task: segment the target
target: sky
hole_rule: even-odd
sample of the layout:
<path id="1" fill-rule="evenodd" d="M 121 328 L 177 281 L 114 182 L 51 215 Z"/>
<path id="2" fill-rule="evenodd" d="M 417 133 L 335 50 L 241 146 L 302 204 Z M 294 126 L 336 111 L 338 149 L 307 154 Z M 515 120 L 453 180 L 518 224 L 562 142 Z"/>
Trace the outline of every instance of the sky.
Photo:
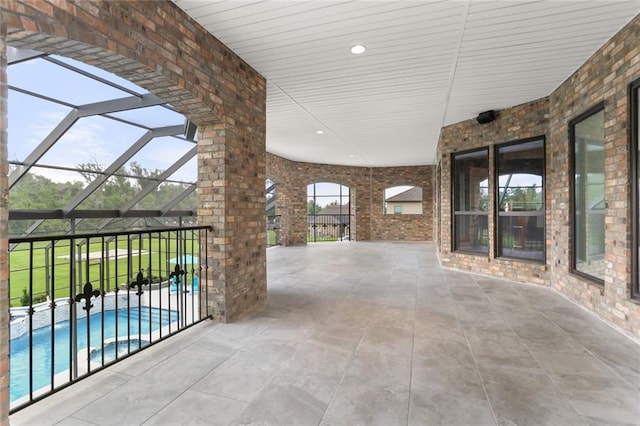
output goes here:
<path id="1" fill-rule="evenodd" d="M 144 133 L 143 129 L 99 116 L 80 118 L 41 159 L 40 164 L 74 167 L 82 163 L 97 162 L 106 168 Z M 80 105 L 131 96 L 128 92 L 117 89 L 42 59 L 34 59 L 11 65 L 8 69 L 8 82 L 10 86 L 31 91 L 75 105 Z M 9 90 L 8 109 L 8 157 L 10 161 L 23 161 L 28 156 L 71 110 L 71 108 L 24 94 L 14 90 Z M 191 148 L 193 143 L 171 137 L 155 138 L 126 163 L 137 161 L 148 169 L 166 169 Z M 162 107 L 157 106 L 113 114 L 117 116 L 152 127 L 183 124 L 185 119 L 182 115 Z M 140 94 L 147 93 L 144 89 L 105 71 L 65 58 L 54 56 L 54 58 L 94 73 Z M 83 180 L 78 173 L 50 169 L 36 168 L 32 171 L 56 181 Z M 169 178 L 175 180 L 195 182 L 197 175 L 197 161 L 195 157 Z"/>

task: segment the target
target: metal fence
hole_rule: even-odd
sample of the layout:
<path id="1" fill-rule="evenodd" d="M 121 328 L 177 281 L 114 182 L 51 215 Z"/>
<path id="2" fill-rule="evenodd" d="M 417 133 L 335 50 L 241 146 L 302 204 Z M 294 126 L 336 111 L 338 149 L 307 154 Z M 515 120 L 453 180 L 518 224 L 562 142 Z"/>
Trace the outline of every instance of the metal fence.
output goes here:
<path id="1" fill-rule="evenodd" d="M 9 287 L 11 300 L 10 319 L 10 389 L 11 411 L 16 411 L 66 386 L 208 317 L 208 299 L 207 284 L 211 278 L 208 264 L 206 243 L 210 227 L 185 227 L 177 228 L 114 233 L 11 239 Z"/>
<path id="2" fill-rule="evenodd" d="M 307 242 L 339 241 L 351 240 L 350 228 L 351 218 L 350 214 L 317 214 L 317 215 L 307 215 Z"/>

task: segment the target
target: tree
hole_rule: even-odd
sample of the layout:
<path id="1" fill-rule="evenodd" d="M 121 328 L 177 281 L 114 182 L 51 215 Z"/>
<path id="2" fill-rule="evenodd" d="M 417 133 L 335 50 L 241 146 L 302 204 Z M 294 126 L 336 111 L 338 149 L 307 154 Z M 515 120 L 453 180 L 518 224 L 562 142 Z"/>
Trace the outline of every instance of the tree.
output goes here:
<path id="1" fill-rule="evenodd" d="M 9 194 L 9 204 L 11 210 L 49 210 L 60 209 L 71 201 L 76 194 L 82 190 L 83 186 L 82 182 L 55 182 L 44 176 L 29 172 L 24 175 L 11 190 Z M 25 220 L 11 220 L 8 225 L 10 235 L 21 235 L 32 225 L 33 221 Z M 39 232 L 57 233 L 62 232 L 65 228 L 65 223 L 61 220 L 48 220 L 38 227 Z"/>
<path id="2" fill-rule="evenodd" d="M 308 200 L 307 207 L 307 213 L 308 215 L 312 215 L 319 214 L 322 208 L 313 201 L 315 200 Z"/>
<path id="3" fill-rule="evenodd" d="M 153 181 L 157 180 L 158 176 L 162 174 L 163 171 L 161 169 L 157 169 L 151 170 L 147 169 L 137 162 L 133 161 L 129 165 L 130 174 L 136 178 L 138 186 L 141 190 L 143 188 Z"/>
<path id="4" fill-rule="evenodd" d="M 68 204 L 89 184 L 104 174 L 105 167 L 95 159 L 89 162 L 78 164 L 77 169 L 83 179 L 66 182 L 57 182 L 36 173 L 26 173 L 10 191 L 10 210 L 52 210 L 62 208 Z M 132 162 L 127 166 L 123 166 L 112 175 L 95 191 L 86 198 L 77 208 L 86 210 L 119 209 L 133 198 L 148 185 L 156 181 L 163 171 L 159 169 L 148 169 L 136 162 Z M 146 210 L 159 210 L 184 192 L 187 186 L 181 183 L 163 182 L 132 208 Z M 58 233 L 63 232 L 68 228 L 69 220 L 47 220 L 38 227 L 38 232 Z M 9 224 L 10 235 L 22 235 L 31 225 L 32 221 L 22 220 L 16 221 L 12 220 Z M 192 192 L 173 208 L 177 210 L 191 210 L 196 208 L 196 193 Z"/>

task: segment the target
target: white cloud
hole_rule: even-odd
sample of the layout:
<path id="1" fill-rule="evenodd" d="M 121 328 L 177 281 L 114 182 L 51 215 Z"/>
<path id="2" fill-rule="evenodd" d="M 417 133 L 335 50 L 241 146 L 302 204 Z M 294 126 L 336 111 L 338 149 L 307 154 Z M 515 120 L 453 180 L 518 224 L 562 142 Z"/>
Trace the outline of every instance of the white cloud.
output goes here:
<path id="1" fill-rule="evenodd" d="M 111 148 L 114 148 L 107 138 L 108 132 L 100 123 L 95 120 L 84 119 L 76 122 L 42 158 L 40 163 L 50 165 L 54 165 L 68 167 L 76 167 L 78 164 L 83 163 L 96 161 L 106 167 L 115 159 L 115 154 Z"/>
<path id="2" fill-rule="evenodd" d="M 62 183 L 65 182 L 80 182 L 87 183 L 80 174 L 74 172 L 70 172 L 62 170 L 35 167 L 30 170 L 30 173 L 46 177 L 54 182 Z"/>

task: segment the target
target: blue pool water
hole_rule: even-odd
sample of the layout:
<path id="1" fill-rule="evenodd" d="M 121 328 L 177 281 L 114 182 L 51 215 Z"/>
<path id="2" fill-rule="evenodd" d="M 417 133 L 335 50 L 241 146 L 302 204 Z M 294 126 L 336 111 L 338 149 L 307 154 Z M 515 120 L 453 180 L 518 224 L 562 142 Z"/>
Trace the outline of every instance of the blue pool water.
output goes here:
<path id="1" fill-rule="evenodd" d="M 116 331 L 116 310 L 104 310 L 104 332 L 102 332 L 102 311 L 90 315 L 90 347 L 101 348 L 103 339 L 126 339 L 128 334 L 131 336 L 130 350 L 132 351 L 149 343 L 138 339 L 139 334 L 147 334 L 178 320 L 177 312 L 156 308 L 142 308 L 139 312 L 137 307 L 132 307 L 129 313 L 126 308 L 117 310 L 118 325 Z M 12 402 L 29 394 L 29 338 L 26 334 L 10 341 L 10 398 Z M 33 330 L 33 391 L 49 386 L 51 382 L 51 327 L 47 326 Z M 54 337 L 54 375 L 70 369 L 70 332 L 69 321 L 63 321 L 55 324 Z M 78 318 L 77 323 L 77 351 L 87 348 L 87 318 Z M 115 356 L 115 344 L 105 345 L 105 363 Z M 118 344 L 118 356 L 127 353 L 127 342 Z M 92 355 L 92 361 L 101 362 L 101 355 L 99 350 Z M 77 361 L 86 366 L 86 358 Z"/>
<path id="2" fill-rule="evenodd" d="M 105 363 L 121 357 L 129 353 L 129 351 L 134 351 L 141 347 L 147 346 L 150 342 L 146 340 L 136 339 L 138 338 L 131 338 L 128 342 L 124 341 L 117 342 L 113 341 L 105 345 L 104 348 L 95 349 L 90 354 L 90 358 L 92 362 L 101 363 L 102 359 L 102 353 L 104 352 Z M 115 354 L 117 349 L 117 355 Z"/>

